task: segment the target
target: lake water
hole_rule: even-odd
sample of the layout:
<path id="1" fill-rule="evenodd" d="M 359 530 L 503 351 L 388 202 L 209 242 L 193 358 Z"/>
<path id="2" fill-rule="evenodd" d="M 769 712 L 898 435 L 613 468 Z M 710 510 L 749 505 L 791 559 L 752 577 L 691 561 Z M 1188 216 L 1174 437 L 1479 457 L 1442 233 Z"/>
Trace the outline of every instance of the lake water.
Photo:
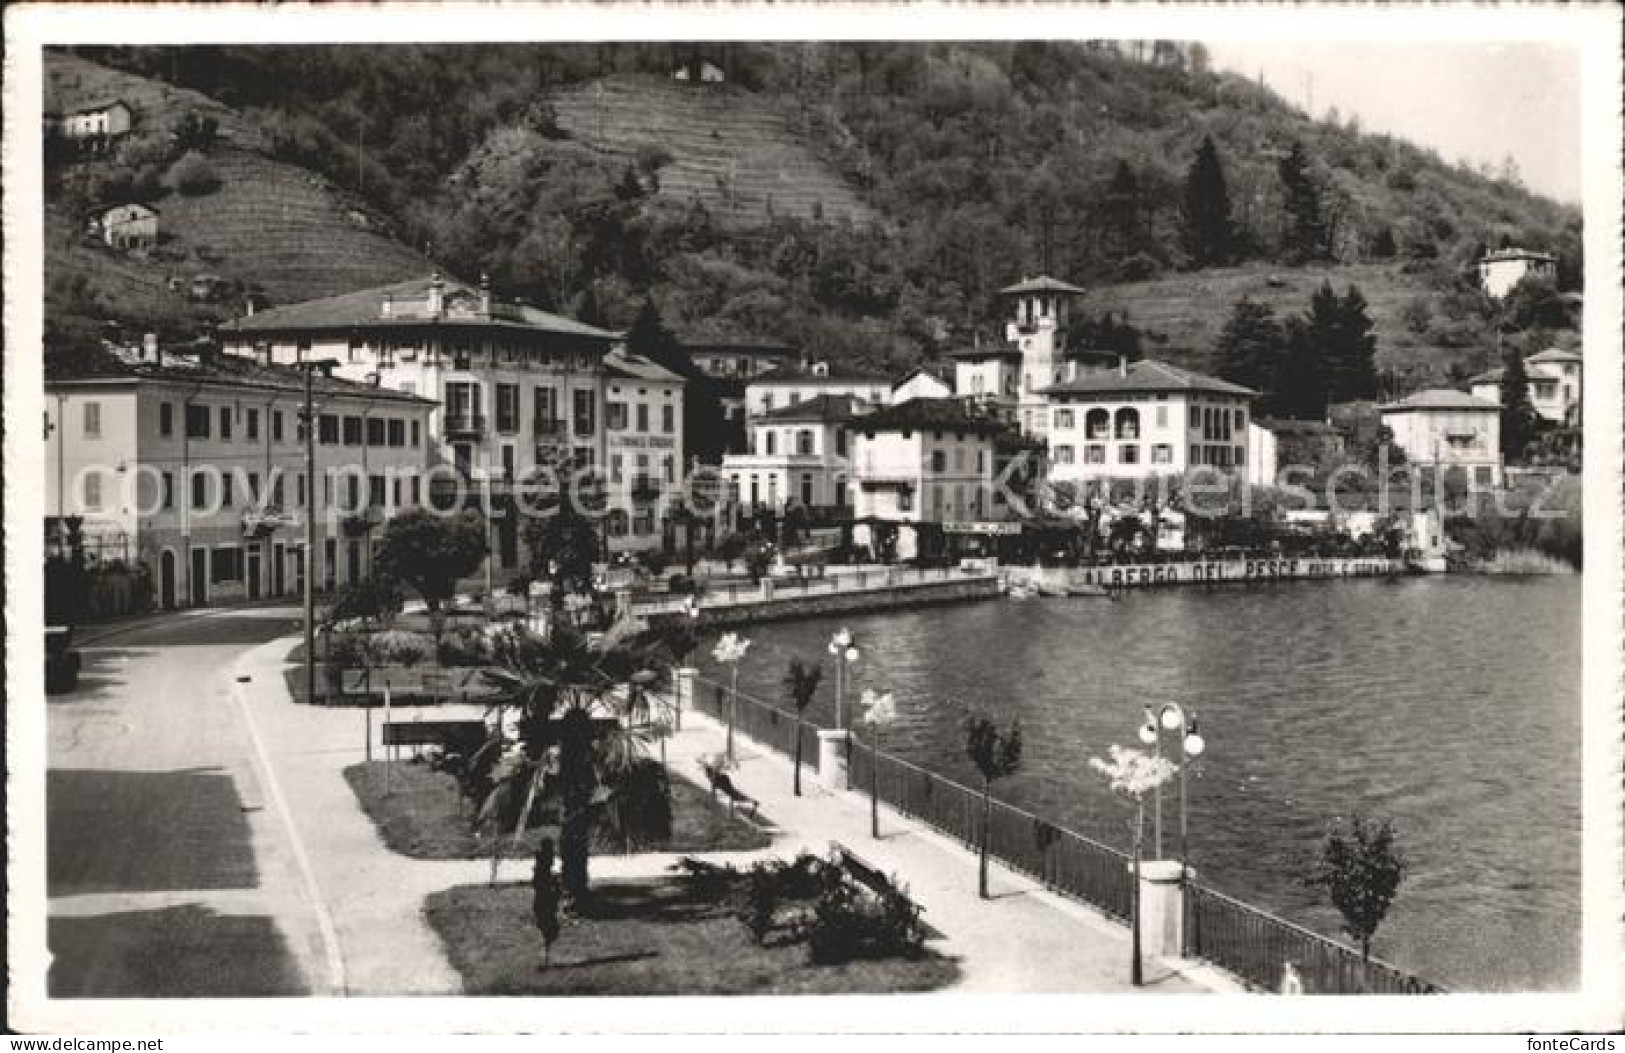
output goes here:
<path id="1" fill-rule="evenodd" d="M 823 658 L 827 677 L 810 719 L 833 724 L 833 680 L 824 646 L 839 624 L 852 629 L 862 649 L 853 683 L 895 692 L 900 716 L 885 738 L 889 750 L 948 775 L 971 781 L 957 721 L 967 704 L 1022 721 L 1026 747 L 1022 772 L 999 787 L 1000 797 L 1126 850 L 1131 816 L 1087 764 L 1113 743 L 1135 746 L 1142 704 L 1177 700 L 1196 711 L 1207 747 L 1189 782 L 1191 860 L 1213 887 L 1320 931 L 1335 935 L 1339 916 L 1301 879 L 1330 820 L 1357 811 L 1393 819 L 1410 869 L 1376 943 L 1376 954 L 1457 990 L 1557 989 L 1578 982 L 1580 923 L 1580 578 L 1436 577 L 1133 591 L 1120 602 L 1080 598 L 988 602 L 756 627 L 740 689 L 782 703 L 780 680 L 790 657 Z M 1165 855 L 1177 854 L 1177 789 L 1171 785 L 1164 801 Z"/>

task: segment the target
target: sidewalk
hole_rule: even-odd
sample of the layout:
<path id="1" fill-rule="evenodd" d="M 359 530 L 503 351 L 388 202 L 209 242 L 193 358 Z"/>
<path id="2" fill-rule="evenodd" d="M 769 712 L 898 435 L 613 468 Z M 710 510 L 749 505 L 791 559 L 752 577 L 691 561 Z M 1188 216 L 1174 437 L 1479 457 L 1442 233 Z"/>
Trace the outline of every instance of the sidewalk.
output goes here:
<path id="1" fill-rule="evenodd" d="M 743 865 L 763 856 L 790 857 L 802 850 L 824 855 L 835 840 L 901 881 L 925 909 L 924 920 L 944 937 L 929 946 L 959 962 L 963 974 L 952 990 L 981 993 L 1187 993 L 1240 989 L 1208 968 L 1194 965 L 1177 972 L 1148 959 L 1145 988 L 1129 985 L 1130 937 L 1127 928 L 1080 904 L 1062 898 L 994 862 L 990 864 L 991 900 L 977 897 L 975 854 L 882 806 L 880 841 L 870 838 L 868 798 L 858 792 L 826 792 L 811 769 L 803 773 L 804 797 L 793 797 L 791 761 L 741 736 L 736 739 L 737 785 L 760 801 L 760 812 L 775 828 L 772 848 L 758 853 L 712 853 L 707 858 Z M 343 769 L 364 759 L 363 711 L 294 705 L 287 695 L 280 669 L 293 640 L 283 639 L 247 652 L 239 662 L 237 688 L 242 692 L 309 866 L 313 896 L 305 919 L 294 919 L 313 939 L 292 942 L 317 946 L 316 931 L 327 918 L 344 978 L 330 993 L 368 996 L 461 993 L 461 982 L 421 913 L 425 898 L 433 892 L 461 884 L 485 883 L 490 877 L 490 860 L 417 861 L 387 850 L 342 777 Z M 668 762 L 674 771 L 704 786 L 698 758 L 722 752 L 726 729 L 702 713 L 684 711 L 681 730 L 667 741 Z M 594 856 L 593 879 L 664 877 L 676 855 Z M 432 712 L 436 719 L 479 715 L 478 706 L 440 706 Z M 499 880 L 516 881 L 527 876 L 524 861 L 507 860 Z M 382 715 L 374 712 L 374 757 Z M 312 976 L 323 973 L 322 961 L 307 962 Z"/>

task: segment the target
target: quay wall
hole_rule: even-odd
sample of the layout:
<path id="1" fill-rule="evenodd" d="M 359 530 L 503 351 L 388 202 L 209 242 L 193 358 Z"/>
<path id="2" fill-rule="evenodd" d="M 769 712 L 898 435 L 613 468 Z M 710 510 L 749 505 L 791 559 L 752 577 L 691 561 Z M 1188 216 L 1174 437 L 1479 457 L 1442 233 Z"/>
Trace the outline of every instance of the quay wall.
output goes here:
<path id="1" fill-rule="evenodd" d="M 1114 565 L 1077 568 L 1008 568 L 1012 581 L 1026 581 L 1057 588 L 1085 585 L 1110 589 L 1155 587 L 1170 585 L 1233 583 L 1391 576 L 1407 573 L 1404 560 L 1379 557 L 1261 557 L 1257 558 L 1212 560 L 1181 560 L 1176 562 Z"/>
<path id="2" fill-rule="evenodd" d="M 702 606 L 697 620 L 700 627 L 728 626 L 876 610 L 892 609 L 999 598 L 1003 590 L 996 575 L 971 578 L 904 584 L 851 591 L 804 594 L 800 593 L 781 593 L 770 599 L 732 603 L 722 606 Z"/>

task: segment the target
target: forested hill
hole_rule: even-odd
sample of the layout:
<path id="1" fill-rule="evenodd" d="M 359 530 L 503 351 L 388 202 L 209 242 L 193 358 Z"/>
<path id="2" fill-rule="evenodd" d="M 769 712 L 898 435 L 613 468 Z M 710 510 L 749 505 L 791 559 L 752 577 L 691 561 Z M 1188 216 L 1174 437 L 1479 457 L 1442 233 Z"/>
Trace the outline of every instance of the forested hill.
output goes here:
<path id="1" fill-rule="evenodd" d="M 400 239 L 460 276 L 486 272 L 505 293 L 622 328 L 652 294 L 669 326 L 691 336 L 788 339 L 813 353 L 878 364 L 907 363 L 997 330 L 994 289 L 1042 270 L 1088 286 L 1088 310 L 1123 314 L 1157 353 L 1196 362 L 1232 302 L 1199 291 L 1246 285 L 1229 275 L 1255 275 L 1261 289 L 1306 289 L 1325 279 L 1382 284 L 1371 300 L 1385 363 L 1423 378 L 1473 367 L 1489 346 L 1490 307 L 1474 292 L 1470 266 L 1486 247 L 1509 243 L 1558 254 L 1563 285 L 1579 283 L 1579 212 L 1527 192 L 1510 165 L 1478 172 L 1331 114 L 1313 119 L 1250 80 L 1211 71 L 1200 44 L 948 43 L 891 44 L 460 46 L 81 50 L 83 58 L 203 93 L 255 129 L 269 158 L 315 171 Z M 1166 326 L 1136 313 L 1135 291 L 1178 282 L 1201 320 Z M 705 63 L 723 74 L 722 85 L 671 79 L 679 67 L 698 75 Z M 606 97 L 626 134 L 603 132 Z M 750 172 L 762 173 L 761 193 L 737 193 Z M 1214 145 L 1199 178 L 1192 169 L 1205 138 Z M 696 101 L 728 95 L 737 106 Z"/>

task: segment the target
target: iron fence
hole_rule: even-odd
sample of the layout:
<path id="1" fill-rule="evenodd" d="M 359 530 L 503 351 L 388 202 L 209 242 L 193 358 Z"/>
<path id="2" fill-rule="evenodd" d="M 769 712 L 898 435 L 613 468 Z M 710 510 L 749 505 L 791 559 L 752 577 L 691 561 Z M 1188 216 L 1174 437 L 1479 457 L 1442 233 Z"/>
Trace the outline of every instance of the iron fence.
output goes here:
<path id="1" fill-rule="evenodd" d="M 1444 989 L 1378 959 L 1364 960 L 1358 950 L 1207 888 L 1192 883 L 1185 898 L 1186 922 L 1193 956 L 1208 960 L 1257 989 L 1278 990 L 1286 963 L 1291 963 L 1300 975 L 1305 993 L 1348 994 L 1442 994 Z"/>
<path id="2" fill-rule="evenodd" d="M 735 732 L 789 756 L 794 756 L 798 722 L 794 714 L 739 691 L 733 711 Z M 695 676 L 694 707 L 724 724 L 730 721 L 730 686 L 701 676 Z M 802 743 L 802 763 L 816 772 L 819 767 L 818 726 L 804 721 L 799 724 Z"/>

